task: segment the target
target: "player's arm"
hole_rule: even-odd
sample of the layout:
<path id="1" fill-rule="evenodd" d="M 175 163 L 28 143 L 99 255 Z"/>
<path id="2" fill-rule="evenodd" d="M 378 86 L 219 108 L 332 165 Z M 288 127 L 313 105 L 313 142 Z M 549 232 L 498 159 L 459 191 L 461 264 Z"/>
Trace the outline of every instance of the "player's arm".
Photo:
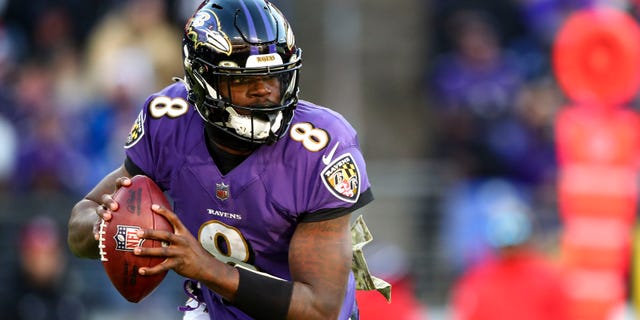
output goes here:
<path id="1" fill-rule="evenodd" d="M 288 314 L 288 319 L 336 319 L 340 312 L 347 286 L 352 259 L 351 237 L 349 228 L 350 214 L 338 218 L 316 222 L 300 223 L 297 228 L 291 242 L 289 257 L 290 272 L 294 281 L 293 291 Z"/>
<path id="2" fill-rule="evenodd" d="M 95 235 L 100 218 L 110 219 L 110 212 L 117 209 L 117 203 L 111 199 L 109 195 L 113 193 L 122 183 L 121 177 L 131 177 L 127 170 L 121 166 L 106 176 L 81 200 L 72 208 L 70 218 L 68 222 L 68 236 L 67 240 L 69 248 L 73 254 L 79 257 L 97 259 L 99 258 L 98 242 Z M 104 208 L 102 204 L 109 205 L 109 211 Z"/>
<path id="3" fill-rule="evenodd" d="M 286 281 L 240 267 L 236 267 L 237 273 L 237 288 L 230 298 L 235 306 L 257 319 L 335 319 L 339 316 L 346 291 L 351 263 L 351 237 L 349 227 L 349 214 L 333 219 L 315 222 L 303 222 L 298 225 L 291 241 L 289 255 L 289 266 L 293 281 Z"/>

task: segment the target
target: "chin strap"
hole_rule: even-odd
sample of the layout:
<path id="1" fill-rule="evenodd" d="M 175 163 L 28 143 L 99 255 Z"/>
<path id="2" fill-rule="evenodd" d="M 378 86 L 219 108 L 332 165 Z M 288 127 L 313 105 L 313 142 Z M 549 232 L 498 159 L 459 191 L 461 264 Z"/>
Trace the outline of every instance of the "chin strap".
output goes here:
<path id="1" fill-rule="evenodd" d="M 230 106 L 225 109 L 229 115 L 228 120 L 224 123 L 219 124 L 234 129 L 237 134 L 243 137 L 256 140 L 264 140 L 270 138 L 280 128 L 283 117 L 282 112 L 279 112 L 275 115 L 271 114 L 267 114 L 269 121 L 260 120 L 252 116 L 238 114 L 236 110 Z"/>
<path id="2" fill-rule="evenodd" d="M 272 113 L 267 114 L 268 118 L 271 125 L 271 130 L 266 140 L 266 143 L 270 145 L 276 142 L 279 138 L 276 133 L 280 128 L 282 124 L 283 117 L 283 113 L 280 111 L 275 115 Z"/>

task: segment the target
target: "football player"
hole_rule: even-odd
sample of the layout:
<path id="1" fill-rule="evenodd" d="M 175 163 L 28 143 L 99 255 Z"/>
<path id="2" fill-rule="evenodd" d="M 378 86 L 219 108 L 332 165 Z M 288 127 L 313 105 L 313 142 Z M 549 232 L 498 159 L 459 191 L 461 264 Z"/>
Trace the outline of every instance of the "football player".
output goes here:
<path id="1" fill-rule="evenodd" d="M 110 173 L 71 210 L 68 244 L 74 255 L 98 259 L 98 245 L 95 235 L 101 219 L 108 221 L 119 205 L 109 196 L 115 189 L 130 184 L 130 177 L 141 173 L 150 177 L 172 198 L 173 208 L 155 207 L 154 211 L 166 217 L 174 225 L 174 233 L 146 229 L 138 236 L 170 243 L 164 248 L 137 248 L 135 254 L 167 257 L 164 262 L 152 268 L 140 268 L 140 275 L 152 275 L 170 269 L 186 278 L 185 286 L 189 299 L 185 307 L 185 319 L 343 319 L 358 319 L 352 263 L 351 235 L 349 226 L 351 213 L 373 200 L 364 160 L 355 130 L 341 115 L 329 109 L 297 98 L 302 49 L 297 48 L 291 26 L 281 12 L 267 0 L 205 0 L 186 24 L 182 43 L 185 77 L 149 97 L 144 104 L 125 143 L 126 156 L 121 167 Z"/>

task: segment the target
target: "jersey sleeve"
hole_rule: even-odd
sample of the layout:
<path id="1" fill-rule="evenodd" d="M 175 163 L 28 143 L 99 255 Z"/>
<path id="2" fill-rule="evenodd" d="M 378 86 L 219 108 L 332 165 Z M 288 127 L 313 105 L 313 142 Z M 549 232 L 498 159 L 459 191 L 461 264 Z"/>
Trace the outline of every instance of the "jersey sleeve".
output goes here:
<path id="1" fill-rule="evenodd" d="M 125 165 L 129 168 L 137 168 L 165 188 L 169 184 L 172 171 L 180 161 L 179 154 L 175 148 L 177 144 L 175 140 L 180 138 L 184 122 L 188 117 L 189 105 L 182 96 L 182 91 L 179 84 L 175 84 L 152 96 L 147 99 L 132 126 L 124 146 L 126 158 Z"/>
<path id="2" fill-rule="evenodd" d="M 311 194 L 317 196 L 312 196 L 312 202 L 313 206 L 303 216 L 302 221 L 308 222 L 326 220 L 348 214 L 360 208 L 373 201 L 373 195 L 367 174 L 364 160 L 362 154 L 358 148 L 353 147 L 343 149 L 330 164 L 321 164 L 317 178 L 319 182 L 315 184 Z"/>
<path id="3" fill-rule="evenodd" d="M 147 120 L 149 116 L 148 111 L 148 106 L 149 100 L 147 100 L 135 120 L 131 128 L 124 146 L 127 159 L 126 160 L 130 168 L 132 164 L 145 174 L 153 178 L 154 170 L 151 159 L 154 158 L 152 151 L 153 142 L 150 125 Z"/>
<path id="4" fill-rule="evenodd" d="M 305 176 L 301 184 L 307 196 L 302 198 L 307 202 L 298 204 L 305 208 L 301 216 L 301 221 L 309 222 L 329 219 L 350 213 L 372 201 L 373 197 L 371 186 L 366 169 L 366 164 L 358 140 L 356 132 L 346 120 L 339 114 L 327 109 L 321 109 L 308 116 L 308 122 L 294 123 L 291 130 L 294 141 L 298 141 L 303 144 L 306 164 Z M 307 138 L 317 143 L 325 141 L 324 135 L 326 132 L 326 145 L 320 145 L 320 151 L 315 151 L 310 143 L 305 144 Z M 302 133 L 299 137 L 295 137 L 298 133 Z M 299 124 L 300 128 L 296 128 Z"/>

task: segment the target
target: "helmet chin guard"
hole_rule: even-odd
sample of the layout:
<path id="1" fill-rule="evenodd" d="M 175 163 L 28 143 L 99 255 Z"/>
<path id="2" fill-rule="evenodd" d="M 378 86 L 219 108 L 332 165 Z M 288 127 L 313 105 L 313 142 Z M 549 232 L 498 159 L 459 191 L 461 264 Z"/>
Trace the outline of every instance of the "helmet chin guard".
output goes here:
<path id="1" fill-rule="evenodd" d="M 298 76 L 301 65 L 301 50 L 295 46 L 295 40 L 290 26 L 286 19 L 278 9 L 266 0 L 205 0 L 187 23 L 183 40 L 183 49 L 185 80 L 189 94 L 189 99 L 206 123 L 208 137 L 217 143 L 228 147 L 252 150 L 263 144 L 272 144 L 285 135 L 294 113 L 298 98 Z M 280 91 L 280 102 L 270 101 L 260 105 L 245 106 L 234 103 L 231 98 L 231 84 L 255 81 L 258 79 L 268 79 L 276 84 Z"/>
<path id="2" fill-rule="evenodd" d="M 233 128 L 238 135 L 254 140 L 262 140 L 267 139 L 272 132 L 276 132 L 280 128 L 282 119 L 283 119 L 282 112 L 278 111 L 275 117 L 273 117 L 271 112 L 266 114 L 270 118 L 265 121 L 252 116 L 242 115 L 238 114 L 235 109 L 231 107 L 228 107 L 224 110 L 230 114 L 227 122 L 221 125 L 229 128 Z"/>

